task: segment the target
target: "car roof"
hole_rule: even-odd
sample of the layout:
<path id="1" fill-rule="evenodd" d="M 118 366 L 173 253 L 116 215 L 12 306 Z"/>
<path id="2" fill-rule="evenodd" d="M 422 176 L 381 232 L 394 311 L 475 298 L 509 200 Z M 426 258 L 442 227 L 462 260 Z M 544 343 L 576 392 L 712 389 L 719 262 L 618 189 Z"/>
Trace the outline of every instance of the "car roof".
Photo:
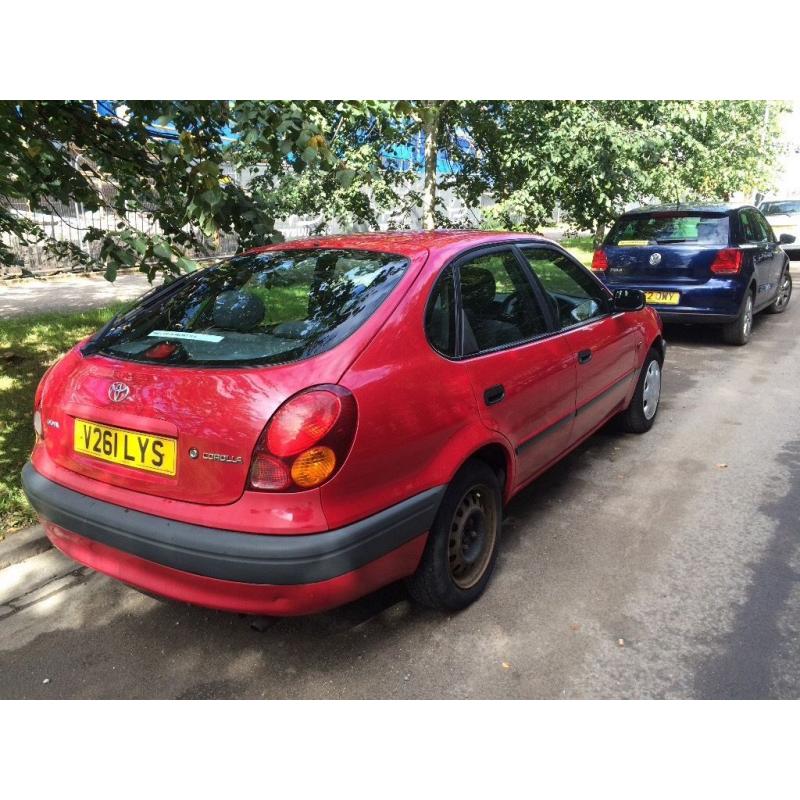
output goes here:
<path id="1" fill-rule="evenodd" d="M 672 211 L 704 213 L 727 213 L 744 208 L 749 208 L 754 207 L 748 203 L 698 203 L 696 204 L 665 204 L 644 206 L 624 212 L 620 217 L 657 212 L 668 212 Z"/>
<path id="2" fill-rule="evenodd" d="M 410 256 L 436 249 L 465 249 L 483 244 L 500 243 L 504 241 L 533 241 L 550 242 L 546 238 L 539 235 L 500 231 L 486 231 L 462 229 L 439 229 L 428 231 L 396 231 L 357 233 L 330 235 L 303 238 L 252 249 L 246 252 L 251 254 L 272 250 L 323 248 L 340 249 L 354 249 L 395 253 Z"/>

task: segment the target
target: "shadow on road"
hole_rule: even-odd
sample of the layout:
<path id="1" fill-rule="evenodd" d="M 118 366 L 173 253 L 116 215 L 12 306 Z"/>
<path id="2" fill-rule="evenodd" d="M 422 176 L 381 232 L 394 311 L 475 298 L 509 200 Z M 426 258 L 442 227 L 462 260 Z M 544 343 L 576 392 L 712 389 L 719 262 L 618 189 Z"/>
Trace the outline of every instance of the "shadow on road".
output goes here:
<path id="1" fill-rule="evenodd" d="M 800 514 L 800 440 L 786 444 L 777 461 L 789 470 L 789 490 L 785 496 L 770 499 L 761 506 L 761 511 L 776 522 L 774 531 L 760 560 L 753 565 L 753 575 L 747 600 L 738 608 L 731 633 L 722 638 L 720 654 L 701 664 L 697 671 L 695 691 L 697 697 L 707 699 L 760 699 L 779 696 L 796 699 L 795 686 L 782 691 L 778 666 L 780 648 L 786 645 L 787 633 L 780 629 L 781 622 L 798 618 L 795 612 L 786 614 L 793 590 L 800 585 L 800 574 L 795 567 L 799 547 L 797 531 Z"/>

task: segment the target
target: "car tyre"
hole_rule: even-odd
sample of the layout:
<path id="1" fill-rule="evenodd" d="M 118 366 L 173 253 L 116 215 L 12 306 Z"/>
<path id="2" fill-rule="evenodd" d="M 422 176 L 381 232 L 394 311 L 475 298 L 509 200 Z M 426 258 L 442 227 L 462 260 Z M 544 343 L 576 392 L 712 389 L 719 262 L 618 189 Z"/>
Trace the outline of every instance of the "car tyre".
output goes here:
<path id="1" fill-rule="evenodd" d="M 407 588 L 412 598 L 422 605 L 442 611 L 457 611 L 473 603 L 484 591 L 491 577 L 497 556 L 502 518 L 502 494 L 500 480 L 494 470 L 482 460 L 474 459 L 465 464 L 448 487 L 430 531 L 424 552 L 417 570 L 407 581 Z"/>
<path id="2" fill-rule="evenodd" d="M 660 403 L 661 387 L 661 373 L 662 365 L 661 358 L 656 349 L 651 348 L 648 352 L 640 371 L 635 391 L 628 407 L 620 416 L 621 427 L 628 432 L 641 434 L 650 430 L 653 426 Z"/>
<path id="3" fill-rule="evenodd" d="M 787 308 L 791 299 L 792 289 L 792 279 L 788 265 L 781 278 L 780 286 L 776 297 L 772 304 L 767 309 L 768 313 L 776 314 L 783 313 Z"/>
<path id="4" fill-rule="evenodd" d="M 722 327 L 722 338 L 727 343 L 736 346 L 745 346 L 750 340 L 752 331 L 753 317 L 753 293 L 748 291 L 737 319 Z"/>

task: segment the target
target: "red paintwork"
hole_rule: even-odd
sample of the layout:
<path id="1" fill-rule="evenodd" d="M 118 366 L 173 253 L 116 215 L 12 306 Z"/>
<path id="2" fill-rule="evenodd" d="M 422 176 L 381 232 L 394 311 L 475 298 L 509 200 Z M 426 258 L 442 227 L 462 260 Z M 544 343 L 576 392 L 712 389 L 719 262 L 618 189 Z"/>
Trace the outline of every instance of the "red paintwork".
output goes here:
<path id="1" fill-rule="evenodd" d="M 83 537 L 46 521 L 44 528 L 48 537 L 59 550 L 76 561 L 142 590 L 180 601 L 224 611 L 271 616 L 292 616 L 321 612 L 359 598 L 413 572 L 421 556 L 427 536 L 423 534 L 388 554 L 358 569 L 332 579 L 312 584 L 286 586 L 249 584 L 210 578 L 178 570 L 148 561 Z"/>
<path id="2" fill-rule="evenodd" d="M 321 532 L 357 521 L 431 487 L 446 484 L 469 457 L 485 445 L 499 446 L 507 464 L 506 500 L 625 406 L 634 392 L 636 375 L 651 344 L 661 335 L 660 319 L 652 309 L 606 317 L 592 324 L 519 347 L 458 362 L 445 359 L 429 347 L 422 322 L 429 294 L 443 266 L 467 249 L 492 242 L 542 240 L 514 233 L 442 232 L 370 234 L 306 239 L 259 249 L 337 247 L 399 253 L 411 258 L 409 268 L 392 294 L 360 329 L 329 352 L 286 366 L 221 369 L 138 364 L 96 355 L 85 358 L 75 349 L 44 377 L 41 393 L 46 440 L 34 447 L 33 464 L 48 478 L 84 494 L 158 516 L 241 532 L 298 534 Z M 340 384 L 352 392 L 358 407 L 357 429 L 351 452 L 338 473 L 318 490 L 279 493 L 247 491 L 246 476 L 255 443 L 277 406 L 298 391 L 322 383 Z M 383 559 L 349 576 L 325 582 L 331 588 L 250 587 L 178 573 L 123 554 L 61 537 L 55 543 L 78 560 L 159 594 L 221 608 L 262 613 L 303 613 L 318 607 L 322 595 L 342 601 L 413 572 L 422 549 L 403 547 L 404 556 Z M 72 417 L 179 437 L 178 475 L 174 479 L 107 464 L 72 452 Z M 241 465 L 187 459 L 186 451 L 189 447 L 244 456 Z M 515 454 L 516 447 L 597 397 L 585 411 Z M 484 388 L 502 383 L 507 391 L 503 402 L 488 409 L 481 400 Z M 125 402 L 113 404 L 106 395 L 109 384 L 120 379 L 133 388 Z M 591 348 L 593 359 L 578 369 L 576 353 Z"/>

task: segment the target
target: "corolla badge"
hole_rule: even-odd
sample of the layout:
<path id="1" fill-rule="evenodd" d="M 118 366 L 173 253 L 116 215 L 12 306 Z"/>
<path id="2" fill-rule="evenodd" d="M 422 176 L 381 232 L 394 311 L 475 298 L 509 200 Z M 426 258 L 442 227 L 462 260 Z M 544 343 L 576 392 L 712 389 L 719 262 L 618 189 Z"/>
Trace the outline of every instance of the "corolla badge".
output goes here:
<path id="1" fill-rule="evenodd" d="M 121 382 L 114 382 L 109 386 L 108 395 L 112 402 L 120 402 L 127 398 L 130 392 L 129 386 Z"/>
<path id="2" fill-rule="evenodd" d="M 661 254 L 656 252 L 651 255 L 649 259 L 650 265 L 655 266 L 661 262 L 662 258 Z"/>

